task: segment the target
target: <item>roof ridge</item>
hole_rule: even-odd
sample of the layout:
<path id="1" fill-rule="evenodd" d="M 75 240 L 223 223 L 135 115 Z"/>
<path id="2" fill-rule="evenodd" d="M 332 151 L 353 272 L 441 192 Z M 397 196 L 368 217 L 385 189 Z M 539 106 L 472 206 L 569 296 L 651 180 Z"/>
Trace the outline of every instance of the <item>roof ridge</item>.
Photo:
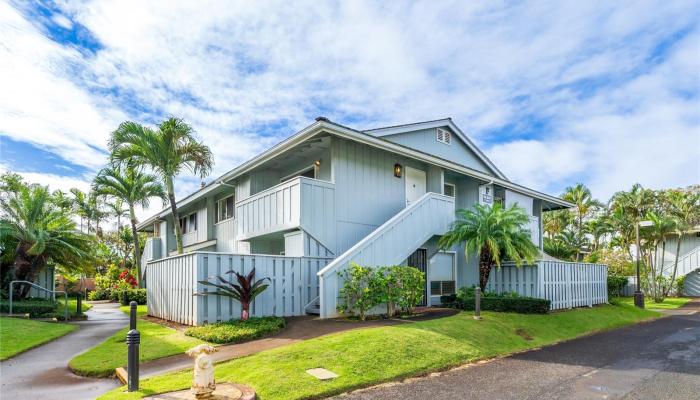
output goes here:
<path id="1" fill-rule="evenodd" d="M 436 122 L 443 121 L 452 121 L 452 117 L 446 117 L 448 118 L 443 118 L 431 120 L 421 121 L 404 124 L 400 124 L 375 128 L 369 129 L 361 130 L 361 132 L 368 132 L 385 129 L 395 128 L 408 126 L 417 125 Z"/>

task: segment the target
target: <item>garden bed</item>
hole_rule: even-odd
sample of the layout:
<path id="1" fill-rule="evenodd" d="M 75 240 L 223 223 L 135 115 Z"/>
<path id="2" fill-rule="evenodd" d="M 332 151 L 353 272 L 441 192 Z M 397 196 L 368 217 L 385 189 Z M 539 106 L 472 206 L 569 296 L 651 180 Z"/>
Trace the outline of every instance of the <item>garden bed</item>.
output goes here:
<path id="1" fill-rule="evenodd" d="M 212 343 L 223 344 L 238 343 L 266 336 L 277 332 L 286 326 L 284 318 L 276 317 L 253 317 L 246 321 L 235 320 L 224 322 L 219 322 L 202 326 L 192 327 L 186 329 L 185 334 L 192 337 Z"/>

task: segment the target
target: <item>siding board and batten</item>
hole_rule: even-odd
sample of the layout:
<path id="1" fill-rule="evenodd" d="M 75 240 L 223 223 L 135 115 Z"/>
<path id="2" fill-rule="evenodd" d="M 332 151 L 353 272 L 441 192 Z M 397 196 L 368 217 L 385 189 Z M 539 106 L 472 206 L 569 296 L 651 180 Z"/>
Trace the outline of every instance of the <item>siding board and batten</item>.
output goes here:
<path id="1" fill-rule="evenodd" d="M 563 309 L 608 303 L 607 284 L 607 265 L 556 261 L 539 261 L 533 266 L 526 266 L 518 267 L 511 265 L 504 265 L 500 268 L 493 267 L 486 290 L 500 293 L 515 292 L 524 296 L 542 298 L 550 300 L 552 310 Z"/>

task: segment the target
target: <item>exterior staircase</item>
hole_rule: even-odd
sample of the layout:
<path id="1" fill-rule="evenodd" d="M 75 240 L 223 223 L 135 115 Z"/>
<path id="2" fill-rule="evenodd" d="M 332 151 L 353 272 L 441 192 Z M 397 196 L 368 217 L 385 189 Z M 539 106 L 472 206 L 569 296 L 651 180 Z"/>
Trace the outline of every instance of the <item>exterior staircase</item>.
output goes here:
<path id="1" fill-rule="evenodd" d="M 384 266 L 401 264 L 412 253 L 435 235 L 441 235 L 445 233 L 455 219 L 455 205 L 453 197 L 429 192 L 401 211 L 335 259 L 319 272 L 320 297 L 319 312 L 322 319 L 339 315 L 336 310 L 338 303 L 339 291 L 343 284 L 343 278 L 342 273 L 351 262 L 366 266 Z"/>

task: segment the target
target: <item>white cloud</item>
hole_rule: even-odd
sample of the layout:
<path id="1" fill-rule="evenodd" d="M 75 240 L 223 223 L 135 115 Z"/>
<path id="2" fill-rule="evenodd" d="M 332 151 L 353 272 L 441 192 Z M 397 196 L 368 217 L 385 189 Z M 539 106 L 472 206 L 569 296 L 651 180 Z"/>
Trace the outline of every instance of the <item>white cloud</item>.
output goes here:
<path id="1" fill-rule="evenodd" d="M 340 2 L 336 3 L 230 2 L 73 2 L 63 5 L 63 14 L 52 20 L 63 27 L 83 25 L 103 46 L 93 54 L 51 41 L 40 28 L 6 5 L 0 5 L 0 85 L 14 95 L 0 95 L 0 133 L 41 146 L 93 171 L 102 164 L 107 135 L 124 118 L 154 123 L 171 114 L 186 118 L 215 153 L 217 175 L 226 171 L 310 122 L 318 113 L 360 128 L 452 116 L 494 159 L 513 180 L 555 193 L 579 180 L 591 185 L 599 198 L 637 182 L 656 187 L 683 185 L 699 181 L 698 167 L 700 117 L 698 107 L 698 25 L 693 11 L 700 5 L 696 2 L 542 2 L 507 4 L 489 2 L 411 3 Z M 547 121 L 546 128 L 533 136 L 516 132 L 530 117 Z M 668 56 L 654 58 L 659 44 L 686 30 L 688 38 L 671 46 Z M 180 179 L 179 194 L 184 195 L 196 179 Z M 513 132 L 502 132 L 510 124 L 516 127 Z M 502 137 L 491 137 L 497 128 Z"/>

